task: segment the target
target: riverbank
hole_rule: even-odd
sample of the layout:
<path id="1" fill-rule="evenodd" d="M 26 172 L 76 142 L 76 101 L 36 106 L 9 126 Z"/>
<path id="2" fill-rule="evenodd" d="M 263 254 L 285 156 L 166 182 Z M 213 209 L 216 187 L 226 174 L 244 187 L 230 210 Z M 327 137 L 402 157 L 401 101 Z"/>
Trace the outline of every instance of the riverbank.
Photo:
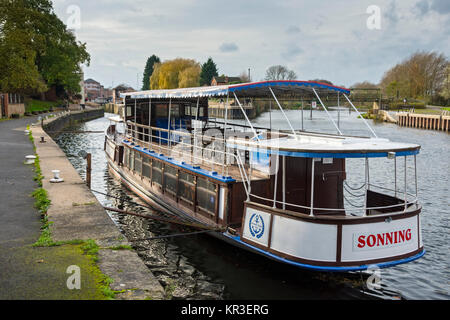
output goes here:
<path id="1" fill-rule="evenodd" d="M 66 113 L 43 121 L 43 127 L 38 123 L 30 126 L 32 139 L 38 159 L 35 163 L 38 167 L 35 176 L 37 190 L 43 190 L 42 197 L 51 202 L 40 224 L 39 213 L 34 209 L 30 195 L 31 191 L 27 192 L 27 201 L 19 202 L 19 206 L 28 207 L 27 219 L 33 220 L 32 234 L 28 234 L 28 229 L 23 231 L 27 239 L 20 247 L 16 246 L 7 252 L 7 248 L 3 249 L 4 242 L 1 243 L 2 256 L 7 253 L 8 257 L 2 264 L 7 265 L 7 276 L 3 271 L 0 280 L 2 291 L 1 297 L 7 299 L 106 299 L 110 298 L 121 299 L 162 299 L 165 291 L 123 236 L 63 153 L 45 130 L 55 131 L 74 121 L 82 121 L 104 115 L 102 110 L 87 110 L 76 112 Z M 58 183 L 50 183 L 54 169 L 59 170 L 64 182 Z M 69 278 L 78 274 L 80 278 L 80 288 L 70 288 Z M 30 168 L 25 168 L 30 174 L 19 178 L 32 187 L 33 176 Z M 21 134 L 21 139 L 27 138 L 24 133 L 28 121 L 17 128 Z M 27 154 L 33 154 L 33 146 L 28 143 Z M 16 202 L 18 197 L 14 196 L 5 202 Z M 18 165 L 24 167 L 24 155 Z M 16 228 L 22 228 L 22 221 L 18 221 Z M 42 136 L 46 142 L 41 144 Z"/>

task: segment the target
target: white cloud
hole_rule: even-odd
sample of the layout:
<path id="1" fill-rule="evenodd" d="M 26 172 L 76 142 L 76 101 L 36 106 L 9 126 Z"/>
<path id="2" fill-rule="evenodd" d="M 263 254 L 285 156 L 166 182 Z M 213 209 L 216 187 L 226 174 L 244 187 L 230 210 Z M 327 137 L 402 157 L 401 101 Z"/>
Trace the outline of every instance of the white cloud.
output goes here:
<path id="1" fill-rule="evenodd" d="M 374 4 L 373 0 L 349 0 L 344 3 L 330 0 L 324 0 L 319 2 L 292 0 L 245 0 L 214 1 L 210 0 L 136 0 L 132 1 L 116 0 L 78 0 L 75 4 L 81 8 L 81 28 L 75 32 L 79 40 L 86 43 L 92 58 L 91 66 L 85 69 L 86 77 L 94 78 L 107 86 L 121 82 L 136 86 L 136 78 L 142 75 L 146 60 L 150 55 L 155 54 L 164 60 L 180 57 L 195 59 L 203 64 L 210 55 L 219 67 L 219 72 L 234 76 L 251 67 L 253 80 L 260 80 L 269 66 L 278 64 L 285 65 L 296 72 L 300 79 L 324 78 L 338 84 L 350 86 L 356 82 L 366 80 L 378 82 L 386 70 L 417 50 L 434 50 L 446 53 L 450 52 L 448 37 L 450 30 L 448 0 L 423 0 L 407 1 L 377 0 L 382 13 L 381 30 L 367 30 L 367 6 Z M 53 0 L 56 11 L 63 22 L 67 20 L 66 8 L 74 3 L 68 0 Z"/>

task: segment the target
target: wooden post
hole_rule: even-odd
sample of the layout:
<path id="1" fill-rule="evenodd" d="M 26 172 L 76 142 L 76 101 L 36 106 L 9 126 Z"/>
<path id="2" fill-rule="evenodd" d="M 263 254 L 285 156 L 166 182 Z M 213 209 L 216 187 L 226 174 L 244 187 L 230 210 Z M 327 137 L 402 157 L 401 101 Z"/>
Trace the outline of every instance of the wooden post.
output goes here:
<path id="1" fill-rule="evenodd" d="M 86 183 L 90 190 L 91 186 L 91 153 L 88 153 L 86 157 L 87 162 L 86 177 Z"/>

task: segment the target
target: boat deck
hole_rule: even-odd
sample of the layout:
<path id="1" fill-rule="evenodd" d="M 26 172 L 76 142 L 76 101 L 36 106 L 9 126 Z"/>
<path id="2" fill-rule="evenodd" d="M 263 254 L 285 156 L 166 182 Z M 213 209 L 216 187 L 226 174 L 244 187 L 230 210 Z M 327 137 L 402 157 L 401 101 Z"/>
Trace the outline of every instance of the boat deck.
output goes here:
<path id="1" fill-rule="evenodd" d="M 183 162 L 186 164 L 194 166 L 198 166 L 202 169 L 211 172 L 217 172 L 217 174 L 227 177 L 231 177 L 235 180 L 239 182 L 243 181 L 240 169 L 237 164 L 218 164 L 217 161 L 215 163 L 206 157 L 201 155 L 201 149 L 196 157 L 190 150 L 184 151 L 180 148 L 176 148 L 176 145 L 170 147 L 165 144 L 160 144 L 156 142 L 151 142 L 139 140 L 138 144 L 142 147 L 146 148 L 159 154 L 162 154 L 171 158 L 176 162 Z M 268 174 L 259 170 L 252 168 L 248 165 L 245 165 L 246 175 L 252 181 L 266 180 L 270 178 Z"/>

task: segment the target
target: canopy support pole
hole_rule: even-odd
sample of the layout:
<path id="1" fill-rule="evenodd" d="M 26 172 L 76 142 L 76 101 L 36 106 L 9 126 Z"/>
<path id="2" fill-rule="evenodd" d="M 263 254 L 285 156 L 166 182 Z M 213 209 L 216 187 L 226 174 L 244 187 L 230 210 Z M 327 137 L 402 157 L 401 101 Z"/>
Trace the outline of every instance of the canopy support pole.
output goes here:
<path id="1" fill-rule="evenodd" d="M 310 211 L 310 216 L 313 216 L 314 214 L 313 210 L 314 206 L 314 180 L 315 162 L 315 158 L 311 158 L 312 162 L 311 175 L 311 190 L 310 197 L 311 195 L 310 202 L 310 206 L 311 204 Z"/>
<path id="2" fill-rule="evenodd" d="M 283 198 L 282 196 L 283 201 L 283 205 L 282 207 L 284 211 L 286 208 L 286 156 L 283 156 L 282 159 L 282 168 L 283 172 L 282 177 L 282 190 Z"/>
<path id="3" fill-rule="evenodd" d="M 137 126 L 136 128 L 137 114 L 137 100 L 135 97 L 134 101 L 135 99 L 134 110 L 134 116 L 133 133 L 133 137 L 136 138 L 137 138 L 136 130 Z"/>
<path id="4" fill-rule="evenodd" d="M 338 90 L 337 96 L 338 112 L 338 118 L 337 123 L 339 129 L 340 127 L 340 95 Z"/>
<path id="5" fill-rule="evenodd" d="M 169 152 L 170 152 L 171 143 L 170 142 L 170 130 L 171 114 L 171 98 L 169 98 L 169 102 L 168 119 L 168 137 L 167 137 Z"/>
<path id="6" fill-rule="evenodd" d="M 364 206 L 366 209 L 367 205 L 367 202 L 369 186 L 370 182 L 369 169 L 369 161 L 367 157 L 365 159 L 365 202 Z M 364 210 L 364 216 L 368 215 L 367 214 L 367 210 Z"/>
<path id="7" fill-rule="evenodd" d="M 269 89 L 275 100 L 277 104 L 284 116 L 289 125 L 289 126 L 295 137 L 297 137 L 295 131 L 292 126 L 290 121 L 289 120 L 280 104 L 271 87 L 269 87 Z"/>
<path id="8" fill-rule="evenodd" d="M 149 127 L 148 131 L 149 135 L 149 147 L 151 147 L 152 143 L 152 136 L 151 119 L 152 119 L 151 114 L 152 113 L 151 106 L 151 98 L 149 98 Z"/>
<path id="9" fill-rule="evenodd" d="M 394 162 L 394 196 L 396 199 L 397 195 L 397 163 L 396 158 L 397 158 L 395 155 Z"/>
<path id="10" fill-rule="evenodd" d="M 337 130 L 340 135 L 342 135 L 342 133 L 339 128 L 334 121 L 329 113 L 327 109 L 323 103 L 319 96 L 314 88 L 312 88 L 312 89 L 319 101 L 322 106 L 326 112 L 328 116 Z"/>
<path id="11" fill-rule="evenodd" d="M 375 138 L 378 138 L 376 134 L 369 124 L 367 122 L 362 116 L 360 113 L 350 100 L 346 94 L 343 94 L 344 96 L 353 108 L 364 122 L 369 129 L 371 131 Z"/>
<path id="12" fill-rule="evenodd" d="M 279 159 L 280 155 L 278 153 L 276 156 L 275 173 L 274 187 L 273 204 L 273 208 L 276 208 L 277 194 L 278 175 L 279 167 Z"/>
<path id="13" fill-rule="evenodd" d="M 239 100 L 234 92 L 233 93 L 233 94 L 243 114 L 246 120 L 249 124 L 257 140 L 260 141 L 259 137 L 258 137 L 257 133 L 253 127 L 246 114 L 245 111 L 242 106 Z"/>
<path id="14" fill-rule="evenodd" d="M 404 203 L 405 201 L 404 207 L 405 212 L 407 208 L 407 156 L 405 156 L 404 159 Z"/>
<path id="15" fill-rule="evenodd" d="M 223 135 L 224 133 L 223 146 L 223 152 L 224 150 L 223 157 L 222 176 L 224 175 L 224 169 L 227 164 L 227 157 L 226 138 L 226 132 L 228 116 L 227 112 L 228 110 L 229 97 L 229 93 L 227 93 L 227 97 L 225 106 L 224 123 L 224 128 Z"/>
<path id="16" fill-rule="evenodd" d="M 301 127 L 302 129 L 300 130 L 304 131 L 304 117 L 303 112 L 304 108 L 303 103 L 303 99 L 301 99 Z"/>
<path id="17" fill-rule="evenodd" d="M 414 156 L 414 161 L 415 177 L 415 187 L 416 201 L 418 198 L 418 187 L 417 172 L 417 168 L 416 153 Z"/>
<path id="18" fill-rule="evenodd" d="M 193 128 L 193 133 L 194 131 L 192 145 L 193 145 L 192 149 L 191 158 L 191 163 L 197 163 L 196 160 L 196 153 L 197 147 L 196 142 L 196 137 L 197 127 Z M 197 97 L 196 109 L 195 120 L 196 121 L 198 120 L 199 108 L 199 97 Z"/>

